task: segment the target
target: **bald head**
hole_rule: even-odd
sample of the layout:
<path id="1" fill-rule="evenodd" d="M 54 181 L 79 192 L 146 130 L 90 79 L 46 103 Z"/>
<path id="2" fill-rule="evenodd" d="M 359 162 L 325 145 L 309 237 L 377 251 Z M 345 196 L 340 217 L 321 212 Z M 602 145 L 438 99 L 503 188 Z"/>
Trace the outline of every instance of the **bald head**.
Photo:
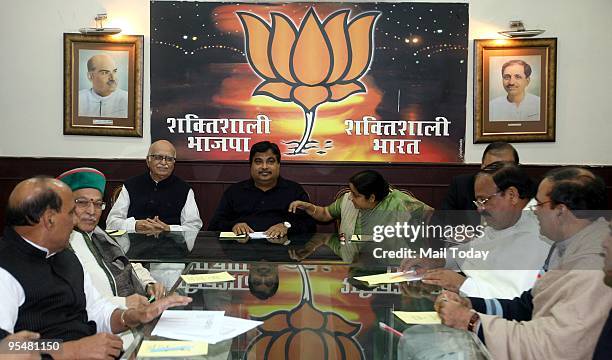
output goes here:
<path id="1" fill-rule="evenodd" d="M 71 189 L 61 181 L 48 177 L 37 177 L 22 181 L 14 189 L 10 195 L 6 213 L 7 218 L 6 224 L 12 227 L 21 236 L 45 248 L 52 254 L 62 250 L 67 246 L 75 221 L 74 213 L 75 205 Z"/>
<path id="2" fill-rule="evenodd" d="M 153 154 L 157 154 L 158 151 L 162 151 L 167 152 L 171 154 L 171 156 L 175 157 L 176 155 L 176 150 L 172 143 L 166 140 L 159 140 L 153 143 L 152 143 L 149 149 L 148 153 L 149 155 Z"/>
<path id="3" fill-rule="evenodd" d="M 60 181 L 49 177 L 36 177 L 22 181 L 14 188 L 9 197 L 7 212 L 7 226 L 31 226 L 38 224 L 43 213 L 48 209 L 56 211 L 60 211 L 62 206 L 61 192 L 70 192 L 70 189 Z"/>
<path id="4" fill-rule="evenodd" d="M 99 95 L 103 97 L 108 96 L 117 89 L 117 66 L 113 58 L 106 54 L 98 54 L 100 55 L 95 55 L 90 58 L 87 63 L 88 75 L 88 79 L 91 81 L 93 90 Z"/>
<path id="5" fill-rule="evenodd" d="M 173 173 L 176 156 L 176 149 L 168 140 L 159 140 L 151 144 L 146 161 L 150 171 L 151 178 L 156 181 L 161 181 L 169 177 Z"/>

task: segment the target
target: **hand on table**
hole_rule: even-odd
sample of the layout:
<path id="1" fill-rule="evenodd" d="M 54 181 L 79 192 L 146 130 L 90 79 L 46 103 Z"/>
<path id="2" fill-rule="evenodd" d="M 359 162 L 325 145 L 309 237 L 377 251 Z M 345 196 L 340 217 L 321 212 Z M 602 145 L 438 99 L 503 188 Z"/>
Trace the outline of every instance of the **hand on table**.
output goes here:
<path id="1" fill-rule="evenodd" d="M 442 323 L 450 327 L 463 330 L 467 330 L 471 318 L 473 313 L 471 309 L 471 303 L 468 298 L 463 298 L 456 294 L 445 290 L 443 293 L 439 295 L 434 304 L 434 308 L 442 320 Z"/>
<path id="2" fill-rule="evenodd" d="M 288 229 L 283 223 L 279 223 L 277 224 L 272 226 L 263 233 L 269 238 L 281 238 L 287 235 Z"/>
<path id="3" fill-rule="evenodd" d="M 96 360 L 100 359 L 107 360 L 117 359 L 122 350 L 123 346 L 121 338 L 116 335 L 108 333 L 99 333 L 94 335 L 82 338 L 78 340 L 65 342 L 63 345 L 63 350 L 57 354 L 52 354 L 54 359 L 92 359 Z"/>
<path id="4" fill-rule="evenodd" d="M 237 235 L 246 235 L 250 233 L 253 233 L 254 231 L 247 223 L 241 222 L 243 223 L 239 223 L 235 224 L 232 228 L 232 231 Z"/>
<path id="5" fill-rule="evenodd" d="M 154 232 L 169 231 L 170 229 L 169 225 L 166 224 L 161 221 L 157 215 L 154 219 L 149 218 L 142 220 L 137 220 L 135 224 L 135 228 L 136 232 L 147 233 Z"/>
<path id="6" fill-rule="evenodd" d="M 186 305 L 192 302 L 192 298 L 174 294 L 162 298 L 150 304 L 136 308 L 125 310 L 124 318 L 126 326 L 133 327 L 148 323 L 162 314 L 162 312 L 169 308 L 173 307 Z"/>
<path id="7" fill-rule="evenodd" d="M 40 353 L 37 351 L 29 351 L 26 353 L 19 352 L 19 353 L 11 351 L 8 344 L 13 341 L 28 341 L 37 340 L 41 337 L 39 333 L 24 330 L 7 336 L 0 342 L 0 359 L 5 360 L 17 360 L 15 359 L 29 360 L 40 359 Z"/>
<path id="8" fill-rule="evenodd" d="M 426 271 L 423 277 L 422 282 L 426 284 L 437 285 L 442 287 L 453 292 L 458 293 L 460 288 L 466 279 L 467 278 L 454 271 L 446 269 L 434 269 Z"/>
<path id="9" fill-rule="evenodd" d="M 131 295 L 126 297 L 126 307 L 131 308 L 136 308 L 136 307 L 148 305 L 149 303 L 146 297 L 143 296 L 138 294 L 133 294 Z"/>
<path id="10" fill-rule="evenodd" d="M 154 296 L 156 300 L 158 300 L 162 298 L 166 295 L 166 289 L 164 285 L 158 282 L 154 283 L 151 283 L 147 284 L 146 290 L 147 292 L 150 296 Z"/>

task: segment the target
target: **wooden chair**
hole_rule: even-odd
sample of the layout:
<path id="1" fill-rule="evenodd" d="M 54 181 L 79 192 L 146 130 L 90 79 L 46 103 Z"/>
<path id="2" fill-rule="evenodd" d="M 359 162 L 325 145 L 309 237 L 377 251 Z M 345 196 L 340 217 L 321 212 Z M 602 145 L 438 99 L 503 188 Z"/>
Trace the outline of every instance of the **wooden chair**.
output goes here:
<path id="1" fill-rule="evenodd" d="M 113 189 L 111 193 L 110 202 L 110 207 L 108 208 L 112 208 L 114 205 L 123 187 L 123 184 L 120 184 L 113 188 Z"/>

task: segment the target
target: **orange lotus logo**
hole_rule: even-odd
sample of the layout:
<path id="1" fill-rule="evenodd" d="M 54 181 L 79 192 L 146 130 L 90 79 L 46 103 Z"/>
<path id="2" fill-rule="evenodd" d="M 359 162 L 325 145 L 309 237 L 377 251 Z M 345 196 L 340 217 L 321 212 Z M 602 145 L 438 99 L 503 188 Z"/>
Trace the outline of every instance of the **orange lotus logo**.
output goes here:
<path id="1" fill-rule="evenodd" d="M 355 338 L 361 328 L 361 324 L 347 321 L 342 317 L 332 312 L 324 312 L 314 307 L 312 290 L 308 276 L 303 266 L 298 265 L 302 281 L 302 298 L 299 304 L 291 310 L 279 310 L 260 318 L 252 318 L 265 322 L 257 329 L 261 332 L 248 346 L 245 359 L 264 359 L 285 360 L 306 358 L 313 359 L 359 360 L 365 358 L 362 347 Z M 306 348 L 308 353 L 304 354 Z"/>
<path id="2" fill-rule="evenodd" d="M 366 12 L 348 20 L 350 9 L 333 12 L 322 23 L 313 8 L 310 8 L 298 29 L 291 19 L 281 13 L 271 13 L 271 25 L 253 13 L 237 12 L 244 28 L 247 59 L 253 70 L 264 81 L 253 91 L 253 95 L 265 95 L 284 102 L 292 102 L 300 106 L 304 112 L 305 120 L 305 127 L 302 137 L 293 154 L 304 154 L 304 148 L 310 139 L 316 119 L 316 108 L 323 103 L 340 101 L 354 94 L 367 92 L 366 86 L 358 80 L 368 72 L 373 56 L 373 31 L 375 22 L 380 13 L 376 12 Z"/>

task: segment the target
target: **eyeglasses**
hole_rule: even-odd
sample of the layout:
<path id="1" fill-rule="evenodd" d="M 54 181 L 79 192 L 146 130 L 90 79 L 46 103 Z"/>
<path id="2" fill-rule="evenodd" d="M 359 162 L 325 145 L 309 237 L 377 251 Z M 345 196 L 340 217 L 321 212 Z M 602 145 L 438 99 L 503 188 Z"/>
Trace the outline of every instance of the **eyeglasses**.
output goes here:
<path id="1" fill-rule="evenodd" d="M 79 198 L 81 199 L 75 199 L 75 203 L 77 207 L 82 208 L 88 208 L 92 203 L 95 209 L 104 210 L 106 206 L 105 202 L 100 200 L 96 201 L 92 199 L 85 199 Z"/>
<path id="2" fill-rule="evenodd" d="M 165 161 L 169 163 L 173 163 L 176 161 L 176 157 L 162 155 L 156 154 L 152 154 L 147 156 L 149 157 L 149 158 L 158 162 L 161 162 L 165 160 Z"/>
<path id="3" fill-rule="evenodd" d="M 505 191 L 499 191 L 485 198 L 479 199 L 472 201 L 477 208 L 484 208 L 487 202 L 492 198 L 504 192 Z"/>
<path id="4" fill-rule="evenodd" d="M 540 207 L 548 203 L 550 203 L 553 201 L 551 200 L 543 202 L 540 202 L 536 200 L 536 204 L 528 206 L 529 210 L 534 211 L 538 209 Z"/>

